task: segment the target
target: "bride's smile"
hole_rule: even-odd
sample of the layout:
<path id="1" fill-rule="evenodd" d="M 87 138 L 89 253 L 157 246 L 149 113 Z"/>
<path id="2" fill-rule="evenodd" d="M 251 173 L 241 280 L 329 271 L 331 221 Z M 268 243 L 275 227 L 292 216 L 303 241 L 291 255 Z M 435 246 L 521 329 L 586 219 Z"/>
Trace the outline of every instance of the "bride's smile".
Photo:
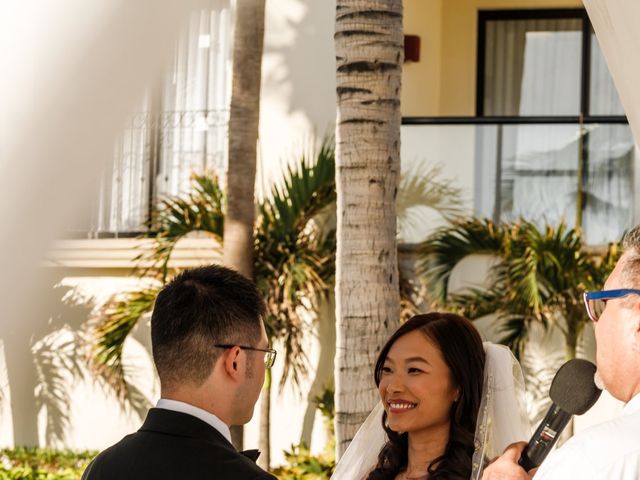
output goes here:
<path id="1" fill-rule="evenodd" d="M 415 403 L 406 402 L 402 400 L 396 400 L 392 399 L 387 402 L 389 407 L 388 409 L 390 413 L 403 413 L 408 410 L 416 407 Z"/>

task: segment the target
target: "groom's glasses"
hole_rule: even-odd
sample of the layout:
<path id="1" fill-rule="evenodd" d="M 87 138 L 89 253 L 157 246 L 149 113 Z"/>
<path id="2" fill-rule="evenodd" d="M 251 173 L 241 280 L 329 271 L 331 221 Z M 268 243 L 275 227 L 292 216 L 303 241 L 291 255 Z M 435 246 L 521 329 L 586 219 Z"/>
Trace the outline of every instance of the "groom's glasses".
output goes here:
<path id="1" fill-rule="evenodd" d="M 228 349 L 237 346 L 241 349 L 255 351 L 265 352 L 265 359 L 264 357 L 265 368 L 270 368 L 274 365 L 277 354 L 276 350 L 272 349 L 263 349 L 254 347 L 238 345 L 226 344 L 216 344 L 215 347 Z"/>

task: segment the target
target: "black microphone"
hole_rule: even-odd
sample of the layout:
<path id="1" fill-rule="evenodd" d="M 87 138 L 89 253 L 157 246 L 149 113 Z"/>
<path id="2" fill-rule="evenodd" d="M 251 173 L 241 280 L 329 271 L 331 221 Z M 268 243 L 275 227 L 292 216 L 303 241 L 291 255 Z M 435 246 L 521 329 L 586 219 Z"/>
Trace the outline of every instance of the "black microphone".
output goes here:
<path id="1" fill-rule="evenodd" d="M 574 359 L 567 362 L 558 370 L 552 382 L 549 393 L 552 403 L 546 415 L 540 424 L 522 453 L 518 463 L 527 471 L 540 465 L 554 446 L 560 434 L 573 415 L 581 415 L 591 408 L 598 399 L 602 391 L 597 387 L 594 381 L 596 366 L 591 362 L 581 359 Z"/>

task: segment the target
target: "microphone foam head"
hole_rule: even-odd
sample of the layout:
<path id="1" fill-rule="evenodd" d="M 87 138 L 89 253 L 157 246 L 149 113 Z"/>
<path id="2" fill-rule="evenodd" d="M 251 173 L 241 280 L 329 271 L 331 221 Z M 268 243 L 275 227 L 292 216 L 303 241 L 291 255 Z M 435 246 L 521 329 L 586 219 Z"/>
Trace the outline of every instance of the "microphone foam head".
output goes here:
<path id="1" fill-rule="evenodd" d="M 594 382 L 594 375 L 596 371 L 596 366 L 591 362 L 581 359 L 574 359 L 567 362 L 559 369 L 554 378 L 551 385 L 549 394 L 553 402 L 563 410 L 574 415 L 580 415 L 584 413 L 592 407 L 598 399 L 602 391 L 598 388 Z"/>

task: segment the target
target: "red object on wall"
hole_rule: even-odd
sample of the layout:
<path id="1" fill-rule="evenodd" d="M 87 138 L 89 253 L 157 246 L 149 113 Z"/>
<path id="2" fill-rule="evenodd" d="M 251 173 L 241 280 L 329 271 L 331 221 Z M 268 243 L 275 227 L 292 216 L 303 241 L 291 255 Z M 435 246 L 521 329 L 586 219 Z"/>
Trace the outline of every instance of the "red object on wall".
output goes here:
<path id="1" fill-rule="evenodd" d="M 420 37 L 416 35 L 404 35 L 404 50 L 405 62 L 418 62 L 420 58 Z"/>

